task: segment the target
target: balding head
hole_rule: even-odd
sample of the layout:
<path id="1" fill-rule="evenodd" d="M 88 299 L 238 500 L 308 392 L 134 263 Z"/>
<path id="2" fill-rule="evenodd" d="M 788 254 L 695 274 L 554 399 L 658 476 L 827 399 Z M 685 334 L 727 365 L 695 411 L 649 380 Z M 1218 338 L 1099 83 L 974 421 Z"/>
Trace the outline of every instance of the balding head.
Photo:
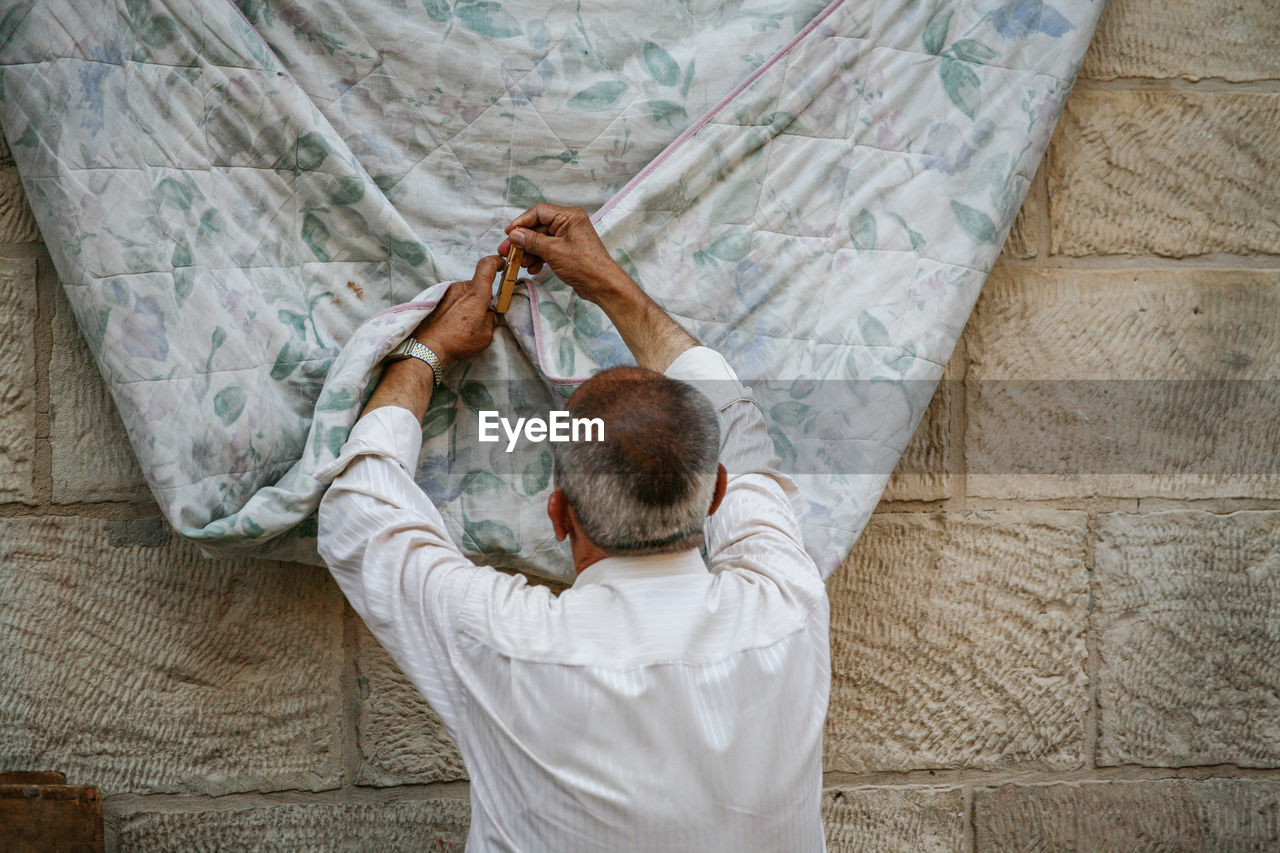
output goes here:
<path id="1" fill-rule="evenodd" d="M 706 397 L 688 384 L 637 366 L 604 370 L 581 385 L 566 404 L 573 418 L 600 418 L 604 424 L 604 440 L 553 443 L 556 485 L 565 495 L 585 535 L 606 554 L 637 555 L 683 550 L 701 545 L 703 526 L 716 486 L 719 431 L 715 413 Z"/>

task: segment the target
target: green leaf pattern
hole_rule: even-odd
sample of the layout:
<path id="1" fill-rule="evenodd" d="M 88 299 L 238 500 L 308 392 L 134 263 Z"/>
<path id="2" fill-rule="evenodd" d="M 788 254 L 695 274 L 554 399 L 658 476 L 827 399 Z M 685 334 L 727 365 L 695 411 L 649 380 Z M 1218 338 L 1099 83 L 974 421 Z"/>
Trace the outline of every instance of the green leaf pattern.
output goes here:
<path id="1" fill-rule="evenodd" d="M 771 439 L 785 467 L 820 466 L 806 485 L 806 544 L 825 571 L 840 563 L 881 488 L 850 475 L 859 453 L 895 459 L 924 403 L 914 389 L 936 381 L 1047 141 L 1101 6 L 1088 0 L 995 4 L 900 3 L 891 26 L 859 29 L 871 0 L 848 0 L 781 62 L 767 63 L 818 11 L 787 0 L 702 5 L 708 26 L 689 27 L 655 5 L 521 8 L 493 0 L 409 0 L 372 14 L 373 4 L 239 4 L 246 12 L 185 17 L 158 0 L 130 0 L 112 17 L 76 0 L 45 0 L 48 14 L 0 16 L 6 136 L 23 177 L 53 175 L 25 185 L 87 340 L 102 364 L 168 518 L 198 519 L 184 532 L 211 550 L 241 551 L 270 541 L 276 555 L 315 560 L 313 514 L 324 485 L 315 475 L 339 455 L 387 352 L 414 329 L 452 280 L 465 280 L 511 214 L 542 201 L 571 201 L 595 211 L 649 164 L 644 178 L 599 217 L 598 229 L 623 267 L 748 379 L 868 380 L 867 399 L 836 406 L 822 382 L 759 392 Z M 562 405 L 574 379 L 629 358 L 610 323 L 554 280 L 521 289 L 493 347 L 470 367 L 450 370 L 422 423 L 423 452 L 413 472 L 472 554 L 504 555 L 538 573 L 566 579 L 566 556 L 540 545 L 540 506 L 553 482 L 548 446 L 477 443 L 477 410 L 541 414 Z M 758 69 L 759 77 L 682 145 L 655 159 L 724 95 Z M 156 97 L 141 98 L 131 60 L 144 64 Z"/>

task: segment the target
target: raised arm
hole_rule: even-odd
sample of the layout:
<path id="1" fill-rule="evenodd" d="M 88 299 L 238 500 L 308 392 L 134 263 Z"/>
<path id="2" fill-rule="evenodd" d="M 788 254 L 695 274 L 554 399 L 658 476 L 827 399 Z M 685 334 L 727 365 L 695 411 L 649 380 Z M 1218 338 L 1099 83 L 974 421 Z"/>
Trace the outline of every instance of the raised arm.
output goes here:
<path id="1" fill-rule="evenodd" d="M 713 572 L 731 569 L 764 575 L 780 586 L 813 601 L 826 595 L 818 570 L 804 548 L 800 524 L 803 503 L 796 483 L 782 469 L 762 414 L 749 388 L 744 387 L 725 359 L 716 351 L 700 346 L 681 355 L 666 371 L 667 375 L 690 383 L 703 392 L 716 410 L 721 434 L 720 461 L 729 473 L 723 501 L 707 521 L 705 532 L 709 566 Z"/>
<path id="2" fill-rule="evenodd" d="M 492 282 L 502 264 L 502 257 L 488 256 L 478 261 L 472 281 L 453 283 L 433 310 L 413 332 L 412 337 L 432 351 L 445 369 L 450 364 L 473 356 L 487 348 L 492 341 L 497 318 L 490 306 Z M 421 359 L 410 357 L 388 364 L 362 413 L 361 418 L 384 406 L 397 406 L 410 410 L 420 423 L 429 406 L 432 390 L 438 380 L 433 367 Z"/>
<path id="3" fill-rule="evenodd" d="M 427 409 L 435 382 L 434 367 L 412 356 L 387 365 L 376 389 L 336 460 L 316 476 L 331 483 L 319 507 L 318 548 L 329 569 L 356 612 L 453 731 L 461 688 L 453 667 L 454 624 L 468 595 L 475 595 L 483 583 L 500 584 L 511 580 L 467 559 L 450 538 L 438 510 L 412 479 L 421 445 L 421 420 Z M 492 257 L 481 260 L 471 281 L 454 283 L 434 310 L 413 333 L 413 337 L 431 349 L 444 366 L 482 351 L 492 339 L 495 317 L 488 309 L 491 285 L 501 260 Z"/>
<path id="4" fill-rule="evenodd" d="M 499 254 L 506 254 L 511 242 L 525 250 L 524 263 L 535 273 L 545 263 L 580 297 L 598 305 L 614 324 L 639 366 L 662 372 L 683 352 L 697 345 L 697 341 L 681 328 L 613 259 L 599 237 L 586 211 L 579 207 L 563 207 L 542 203 L 519 215 L 507 228 L 508 238 L 498 248 Z"/>
<path id="5" fill-rule="evenodd" d="M 720 461 L 728 471 L 727 493 L 706 526 L 708 556 L 712 571 L 735 568 L 769 576 L 782 585 L 801 585 L 814 594 L 823 594 L 819 572 L 803 548 L 799 520 L 802 504 L 795 482 L 779 470 L 777 457 L 757 403 L 722 356 L 698 344 L 611 258 L 584 210 L 539 204 L 515 219 L 507 229 L 508 240 L 525 249 L 526 262 L 534 273 L 545 263 L 580 296 L 600 306 L 616 327 L 639 365 L 694 384 L 706 395 L 716 409 L 721 435 Z M 504 240 L 497 250 L 504 254 L 511 244 Z"/>

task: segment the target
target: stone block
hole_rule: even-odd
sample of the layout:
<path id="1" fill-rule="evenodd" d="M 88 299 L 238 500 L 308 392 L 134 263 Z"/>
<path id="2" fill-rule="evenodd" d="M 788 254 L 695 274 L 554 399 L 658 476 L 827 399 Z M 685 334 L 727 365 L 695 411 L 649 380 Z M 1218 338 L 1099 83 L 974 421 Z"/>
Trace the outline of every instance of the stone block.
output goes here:
<path id="1" fill-rule="evenodd" d="M 1280 512 L 1244 511 L 1220 515 L 1194 510 L 1144 514 L 1104 514 L 1097 532 L 1094 602 L 1100 666 L 1098 679 L 1099 763 L 1167 766 L 1218 764 L 1258 767 L 1280 767 L 1280 571 Z"/>
<path id="2" fill-rule="evenodd" d="M 356 784 L 382 786 L 460 780 L 467 778 L 462 758 L 441 720 L 362 623 L 358 631 L 357 659 L 359 687 L 358 737 L 362 760 Z"/>
<path id="3" fill-rule="evenodd" d="M 41 237 L 33 215 L 24 192 L 19 174 L 15 166 L 11 164 L 0 166 L 0 244 L 16 244 L 40 241 Z"/>
<path id="4" fill-rule="evenodd" d="M 1075 512 L 1002 512 L 998 513 L 880 513 L 873 517 L 846 561 L 828 583 L 831 606 L 832 686 L 825 741 L 826 767 L 832 771 L 866 772 L 958 767 L 990 769 L 1020 767 L 1075 768 L 1084 763 L 1084 719 L 1088 703 L 1084 636 L 1088 599 L 1084 558 L 1086 516 Z"/>
<path id="5" fill-rule="evenodd" d="M 193 812 L 134 812 L 120 818 L 118 850 L 122 853 L 132 851 L 185 853 L 198 850 L 250 850 L 377 851 L 381 853 L 463 853 L 469 822 L 469 805 L 466 799 L 439 799 L 363 804 L 346 803 L 292 804 Z"/>
<path id="6" fill-rule="evenodd" d="M 927 501 L 938 500 L 947 497 L 951 480 L 948 470 L 950 455 L 949 426 L 951 402 L 955 395 L 952 383 L 942 380 L 920 423 L 907 446 L 886 486 L 882 500 L 890 501 L 918 500 Z"/>
<path id="7" fill-rule="evenodd" d="M 1273 416 L 1280 404 L 1280 329 L 1272 320 L 1280 310 L 1280 272 L 1191 269 L 1109 271 L 1001 269 L 991 275 L 964 335 L 967 352 L 965 466 L 969 495 L 1014 499 L 1040 499 L 1064 496 L 1268 497 L 1280 490 L 1280 422 Z"/>
<path id="8" fill-rule="evenodd" d="M 1271 318 L 1280 307 L 1280 272 L 1212 269 L 1048 270 L 998 268 L 991 274 L 964 335 L 970 355 L 969 376 L 984 379 L 1280 379 L 1280 334 Z"/>
<path id="9" fill-rule="evenodd" d="M 827 790 L 823 800 L 823 815 L 828 853 L 897 853 L 908 850 L 917 853 L 967 853 L 968 828 L 963 793 L 959 788 L 899 787 L 861 787 Z"/>
<path id="10" fill-rule="evenodd" d="M 974 800 L 975 853 L 994 851 L 1161 851 L 1165 853 L 1197 853 L 1219 851 L 1266 853 L 1280 848 L 1280 783 L 1268 780 L 1220 779 L 1201 781 L 1173 779 L 1155 781 L 1066 783 L 1043 785 L 1006 785 L 976 790 Z"/>
<path id="11" fill-rule="evenodd" d="M 0 258 L 0 503 L 11 502 L 34 503 L 35 495 L 33 482 L 36 426 L 35 372 L 36 261 L 28 259 L 17 260 Z"/>
<path id="12" fill-rule="evenodd" d="M 119 415 L 91 353 L 78 328 L 65 294 L 58 287 L 52 325 L 53 345 L 50 367 L 50 422 L 52 457 L 53 500 L 57 503 L 145 499 L 150 493 Z"/>
<path id="13" fill-rule="evenodd" d="M 883 499 L 890 501 L 929 501 L 947 498 L 954 479 L 952 471 L 956 465 L 956 452 L 951 441 L 951 424 L 958 415 L 956 410 L 963 390 L 958 379 L 963 370 L 963 358 L 952 357 L 920 423 L 904 451 L 894 472 L 886 486 Z"/>
<path id="14" fill-rule="evenodd" d="M 1035 232 L 1036 226 L 1033 219 L 1034 213 L 1029 213 L 1028 207 L 1034 205 L 1034 200 L 1029 197 L 1017 214 L 1001 253 L 1001 258 L 1029 259 L 1036 256 L 1038 239 Z"/>
<path id="15" fill-rule="evenodd" d="M 104 522 L 72 518 L 0 518 L 0 724 L 0 768 L 39 768 L 63 771 L 69 779 L 95 783 L 105 794 L 335 788 L 340 782 L 342 599 L 331 579 L 314 567 L 242 560 L 209 560 L 174 535 L 159 536 L 159 522 Z"/>
<path id="16" fill-rule="evenodd" d="M 1032 181 L 1002 249 L 1001 258 L 1027 259 L 1036 257 L 1038 252 L 1040 221 L 1043 215 L 1046 202 L 1043 191 L 1043 163 Z"/>
<path id="17" fill-rule="evenodd" d="M 1280 206 L 1280 184 L 1274 177 L 1280 166 L 1280 93 L 1151 92 L 1078 90 L 1073 93 L 1058 124 L 1048 156 L 1048 187 L 1052 253 L 1065 255 L 1152 254 L 1179 257 L 1209 253 L 1280 253 L 1280 230 L 1273 214 Z"/>
<path id="18" fill-rule="evenodd" d="M 1081 78 L 1112 79 L 1119 77 L 1182 78 L 1192 80 L 1214 77 L 1235 81 L 1280 78 L 1280 18 L 1273 0 L 1181 0 L 1177 3 L 1152 3 L 1147 0 L 1111 0 L 1103 13 L 1082 66 Z"/>
<path id="19" fill-rule="evenodd" d="M 11 151 L 5 139 L 0 134 L 0 244 L 15 244 L 39 241 L 40 236 L 21 183 L 21 179 L 13 160 Z"/>

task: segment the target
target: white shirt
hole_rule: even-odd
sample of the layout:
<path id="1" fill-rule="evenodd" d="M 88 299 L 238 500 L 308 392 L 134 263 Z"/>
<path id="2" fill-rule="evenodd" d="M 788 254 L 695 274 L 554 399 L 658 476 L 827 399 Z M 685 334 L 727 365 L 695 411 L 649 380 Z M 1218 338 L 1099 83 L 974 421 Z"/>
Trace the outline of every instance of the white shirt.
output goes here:
<path id="1" fill-rule="evenodd" d="M 706 527 L 707 563 L 696 550 L 666 555 L 604 559 L 590 566 L 559 596 L 522 578 L 472 564 L 450 540 L 439 512 L 412 479 L 421 446 L 421 427 L 407 409 L 379 407 L 360 420 L 325 477 L 338 472 L 319 509 L 319 550 L 345 594 L 368 627 L 439 714 L 458 745 L 470 775 L 472 812 L 467 851 L 727 851 L 819 851 L 825 848 L 820 812 L 822 735 L 830 682 L 827 597 L 818 570 L 801 545 L 796 485 L 776 470 L 773 448 L 757 405 L 720 354 L 701 346 L 682 353 L 665 373 L 703 389 L 719 413 L 722 461 L 730 472 L 726 496 Z"/>

